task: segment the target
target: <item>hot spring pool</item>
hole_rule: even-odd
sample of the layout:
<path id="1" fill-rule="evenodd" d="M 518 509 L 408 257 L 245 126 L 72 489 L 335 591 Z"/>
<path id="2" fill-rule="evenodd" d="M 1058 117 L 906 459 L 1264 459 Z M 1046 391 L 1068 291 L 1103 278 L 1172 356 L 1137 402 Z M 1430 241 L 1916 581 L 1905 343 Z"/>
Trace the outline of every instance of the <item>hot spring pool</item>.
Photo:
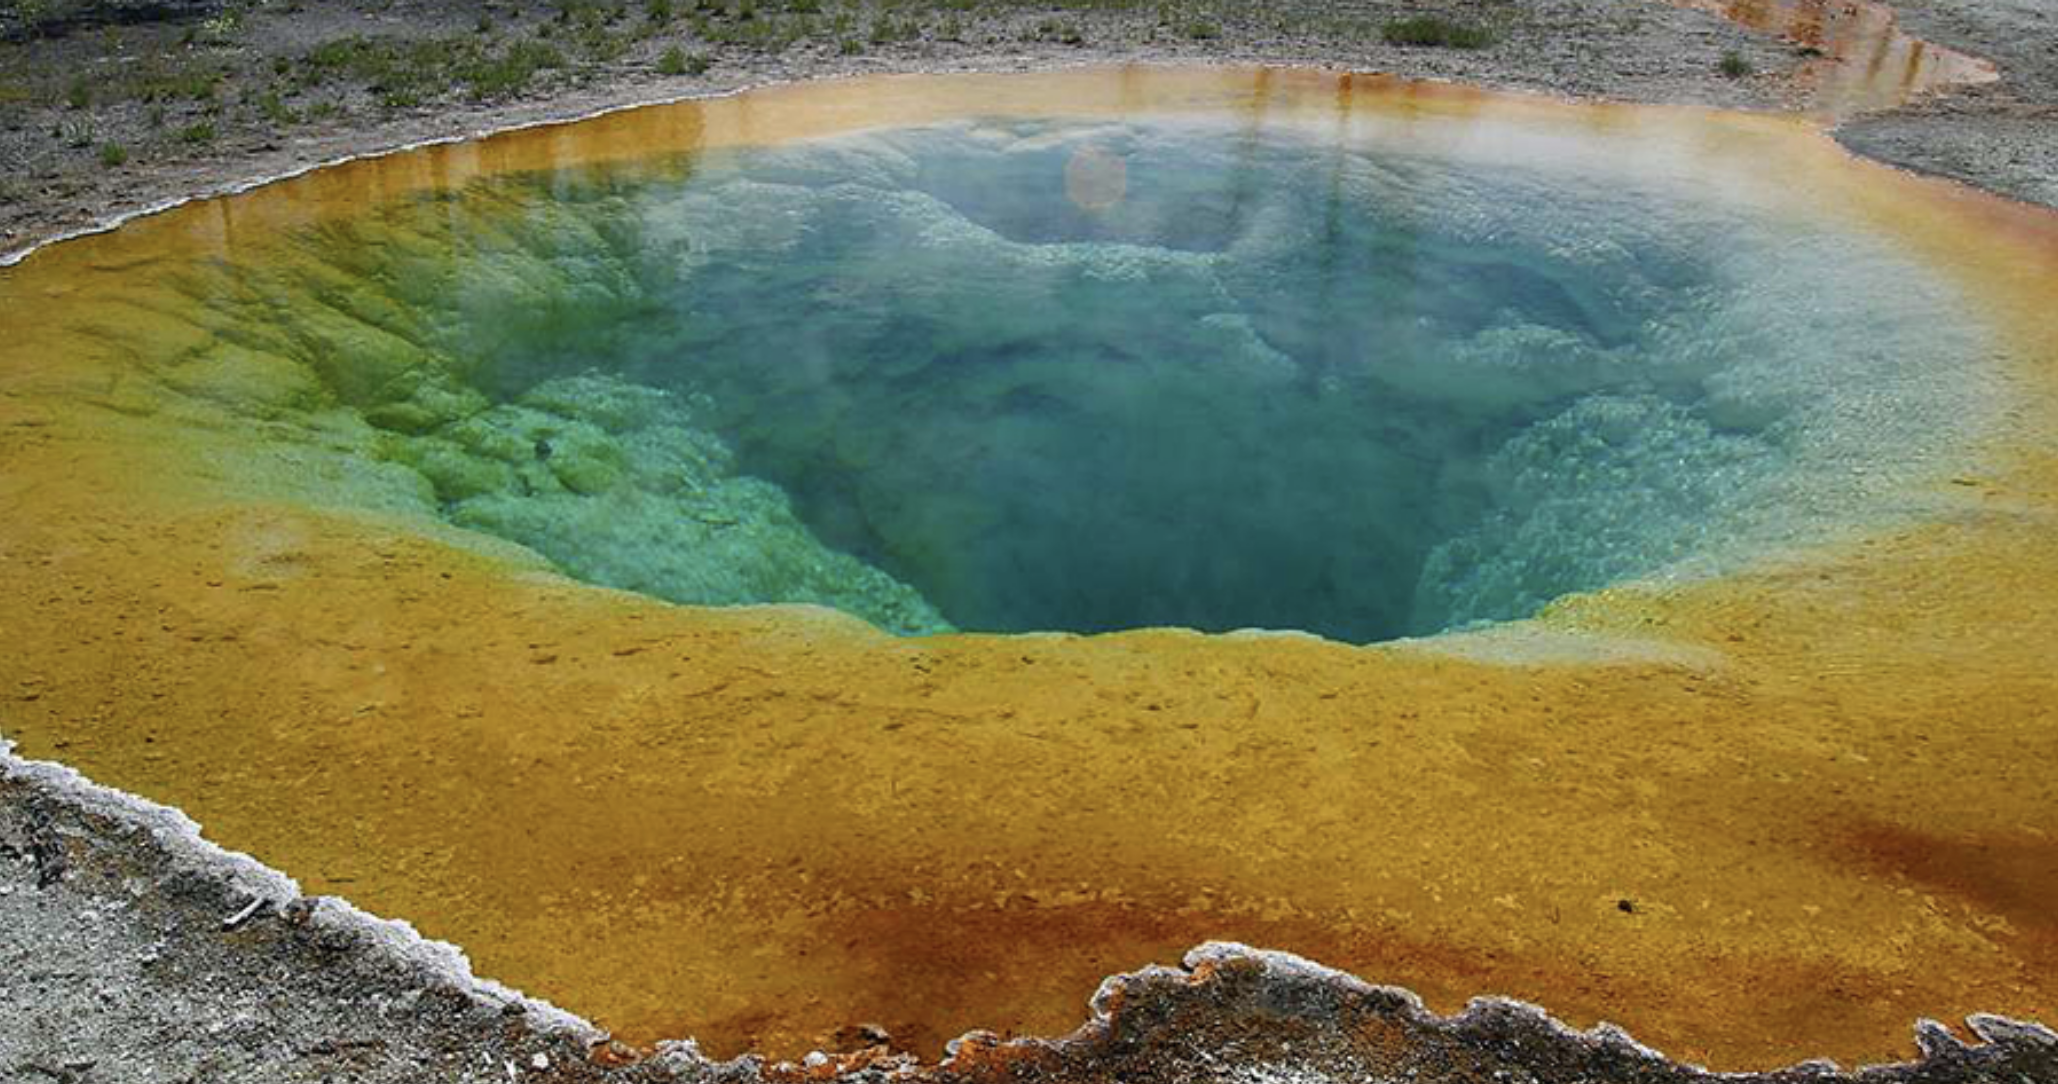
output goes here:
<path id="1" fill-rule="evenodd" d="M 1854 162 L 1798 121 L 1663 109 L 1581 106 L 1313 72 L 1130 70 L 858 82 L 656 108 L 344 165 L 51 248 L 0 275 L 0 496 L 2 689 L 31 689 L 0 720 L 23 749 L 189 811 L 222 843 L 467 949 L 481 971 L 592 1017 L 631 1042 L 692 1035 L 716 1053 L 801 1054 L 860 1021 L 927 1055 L 969 1027 L 1060 1034 L 1099 979 L 1219 937 L 1290 950 L 1455 1007 L 1474 993 L 1528 997 L 1583 1026 L 1605 1017 L 1673 1054 L 1726 1068 L 1897 1054 L 1915 1017 L 2049 1012 L 2058 937 L 2041 900 L 2058 825 L 2039 766 L 2058 756 L 2045 645 L 2058 641 L 2051 400 L 2057 243 L 2048 217 Z"/>
<path id="2" fill-rule="evenodd" d="M 1269 628 L 1368 642 L 1529 615 L 1558 595 L 1681 568 L 1707 569 L 1891 514 L 1909 481 L 1947 471 L 1995 408 L 1984 322 L 1946 278 L 1862 228 L 1765 204 L 1763 191 L 1673 162 L 1581 154 L 1578 142 L 1487 130 L 1469 144 L 1424 146 L 1417 132 L 1344 116 L 1329 124 L 1198 117 L 974 119 L 502 176 L 382 203 L 178 277 L 177 290 L 221 332 L 210 345 L 153 366 L 172 383 L 255 367 L 301 375 L 311 402 L 351 410 L 369 426 L 364 464 L 455 525 L 527 545 L 573 577 L 688 604 L 820 603 L 898 633 Z"/>

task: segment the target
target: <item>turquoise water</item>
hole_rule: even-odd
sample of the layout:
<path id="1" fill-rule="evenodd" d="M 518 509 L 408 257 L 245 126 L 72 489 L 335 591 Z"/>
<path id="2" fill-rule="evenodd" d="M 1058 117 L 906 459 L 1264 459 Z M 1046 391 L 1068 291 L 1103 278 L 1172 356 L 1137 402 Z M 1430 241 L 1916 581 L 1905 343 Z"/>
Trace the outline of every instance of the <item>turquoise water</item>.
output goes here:
<path id="1" fill-rule="evenodd" d="M 1389 147 L 1166 120 L 1129 123 L 963 123 L 480 183 L 297 235 L 289 270 L 222 269 L 194 294 L 246 316 L 241 346 L 291 356 L 380 432 L 379 457 L 419 474 L 426 500 L 448 521 L 525 544 L 579 578 L 696 604 L 816 601 L 899 632 L 1287 627 L 1360 643 L 1527 615 L 1564 592 L 1706 567 L 1825 535 L 1952 454 L 1957 429 L 1988 407 L 1965 367 L 1984 347 L 1948 288 L 1881 243 L 1847 231 L 1762 218 L 1677 178 L 1640 178 L 1606 168 L 1493 166 Z"/>

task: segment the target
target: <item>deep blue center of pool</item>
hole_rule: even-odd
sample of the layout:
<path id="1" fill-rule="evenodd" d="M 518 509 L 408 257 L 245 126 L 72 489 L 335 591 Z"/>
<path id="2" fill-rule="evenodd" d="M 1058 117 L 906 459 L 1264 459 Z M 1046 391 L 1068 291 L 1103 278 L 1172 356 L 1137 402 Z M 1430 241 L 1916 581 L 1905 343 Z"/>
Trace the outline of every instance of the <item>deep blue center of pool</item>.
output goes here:
<path id="1" fill-rule="evenodd" d="M 1286 628 L 1362 642 L 1527 614 L 1558 594 L 1656 570 L 1765 515 L 1808 456 L 1838 387 L 1881 376 L 1897 346 L 1933 334 L 1908 296 L 1870 296 L 1900 265 L 1828 235 L 1814 238 L 1608 172 L 1499 168 L 1208 123 L 955 124 L 647 163 L 636 169 L 503 179 L 397 207 L 310 243 L 427 318 L 417 340 L 494 404 L 560 403 L 567 377 L 665 393 L 733 473 L 770 483 L 813 539 L 917 592 L 954 627 L 986 631 Z M 619 425 L 623 451 L 533 420 L 499 457 L 517 470 L 499 489 L 423 465 L 453 519 L 527 542 L 578 576 L 691 602 L 822 600 L 821 588 L 783 592 L 774 573 L 699 570 L 694 547 L 720 561 L 742 512 L 689 503 Z M 607 540 L 556 529 L 517 502 L 617 500 Z M 588 452 L 629 467 L 584 482 L 565 466 Z M 420 439 L 485 445 L 418 420 L 394 427 Z M 672 503 L 626 503 L 610 488 L 634 484 Z M 564 415 L 608 431 L 610 414 L 572 405 Z M 569 489 L 540 494 L 531 455 Z M 1811 279 L 1834 264 L 1864 290 Z M 663 519 L 695 520 L 691 535 L 667 535 Z"/>

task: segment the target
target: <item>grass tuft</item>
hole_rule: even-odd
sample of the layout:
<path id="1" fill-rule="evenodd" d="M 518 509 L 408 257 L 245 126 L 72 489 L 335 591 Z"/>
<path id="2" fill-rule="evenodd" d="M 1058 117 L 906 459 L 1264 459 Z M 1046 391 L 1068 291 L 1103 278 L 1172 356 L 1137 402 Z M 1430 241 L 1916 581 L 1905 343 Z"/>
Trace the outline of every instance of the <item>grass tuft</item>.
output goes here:
<path id="1" fill-rule="evenodd" d="M 1485 48 L 1494 42 L 1494 33 L 1486 27 L 1437 15 L 1419 15 L 1387 22 L 1382 29 L 1382 38 L 1391 45 L 1468 49 Z"/>
<path id="2" fill-rule="evenodd" d="M 683 49 L 676 45 L 667 49 L 658 60 L 657 69 L 659 73 L 668 76 L 692 75 L 697 76 L 705 73 L 711 66 L 711 61 L 705 56 L 696 54 L 690 55 L 686 54 Z"/>
<path id="3" fill-rule="evenodd" d="M 480 99 L 510 96 L 524 92 L 539 72 L 564 68 L 566 63 L 561 53 L 549 43 L 531 40 L 514 42 L 499 56 L 482 58 L 460 67 L 459 76 L 473 98 Z"/>

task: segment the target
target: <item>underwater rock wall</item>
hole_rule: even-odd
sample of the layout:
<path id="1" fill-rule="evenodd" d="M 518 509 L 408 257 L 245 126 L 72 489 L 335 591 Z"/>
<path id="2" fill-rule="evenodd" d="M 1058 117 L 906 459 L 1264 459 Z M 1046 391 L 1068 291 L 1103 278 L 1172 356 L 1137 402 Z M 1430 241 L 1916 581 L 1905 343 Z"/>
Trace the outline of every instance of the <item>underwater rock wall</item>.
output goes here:
<path id="1" fill-rule="evenodd" d="M 701 605 L 808 601 L 845 610 L 890 631 L 1105 631 L 1147 626 L 1300 629 L 1359 643 L 1530 615 L 1559 595 L 1662 572 L 1704 573 L 1832 529 L 1877 494 L 1948 459 L 1961 423 L 1992 410 L 1978 330 L 1945 285 L 1865 238 L 1685 196 L 1677 179 L 1605 176 L 1550 166 L 1498 170 L 1410 151 L 1194 123 L 1152 125 L 1023 121 L 955 124 L 759 150 L 661 158 L 629 168 L 524 175 L 393 203 L 283 238 L 284 252 L 190 276 L 184 289 L 216 313 L 217 344 L 292 360 L 379 433 L 371 454 L 419 473 L 450 522 L 525 544 L 577 578 Z M 1120 163 L 1105 206 L 1072 181 L 1078 161 Z"/>
<path id="2" fill-rule="evenodd" d="M 157 367 L 171 388 L 274 422 L 294 412 L 339 414 L 365 459 L 413 471 L 414 503 L 455 523 L 527 546 L 573 577 L 673 601 L 710 605 L 802 603 L 830 606 L 902 635 L 948 631 L 950 627 L 918 594 L 875 569 L 818 541 L 777 486 L 738 473 L 731 448 L 701 422 L 706 400 L 601 375 L 553 377 L 497 403 L 468 382 L 519 341 L 525 353 L 552 347 L 573 353 L 569 371 L 634 316 L 636 290 L 619 276 L 605 286 L 597 234 L 583 229 L 577 247 L 549 231 L 556 218 L 526 221 L 510 257 L 461 269 L 466 288 L 490 293 L 493 308 L 484 317 L 455 322 L 451 304 L 418 303 L 411 293 L 449 282 L 453 270 L 434 243 L 452 238 L 403 229 L 299 239 L 321 258 L 288 262 L 282 269 L 204 268 L 183 277 L 181 289 L 211 312 L 212 340 Z M 490 223 L 467 219 L 467 244 L 491 246 Z M 559 309 L 576 313 L 575 321 L 549 319 Z M 547 336 L 515 314 L 545 322 Z"/>

